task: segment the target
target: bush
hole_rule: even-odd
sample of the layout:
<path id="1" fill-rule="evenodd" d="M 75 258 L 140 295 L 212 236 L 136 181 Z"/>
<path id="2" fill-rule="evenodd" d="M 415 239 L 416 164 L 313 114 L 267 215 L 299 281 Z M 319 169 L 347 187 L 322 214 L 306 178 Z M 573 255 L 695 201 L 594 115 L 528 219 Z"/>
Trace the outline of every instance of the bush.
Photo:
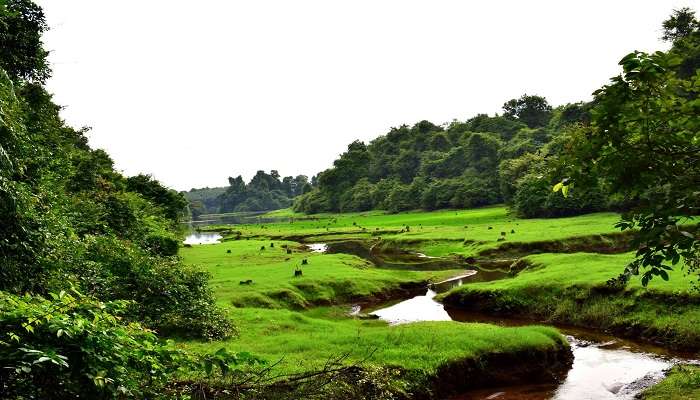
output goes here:
<path id="1" fill-rule="evenodd" d="M 513 201 L 513 207 L 518 215 L 526 218 L 547 217 L 557 217 L 570 216 L 599 211 L 605 206 L 605 198 L 599 189 L 595 188 L 587 191 L 577 190 L 570 191 L 568 196 L 564 197 L 560 193 L 552 191 L 552 182 L 543 175 L 528 174 L 517 181 L 516 191 Z"/>
<path id="2" fill-rule="evenodd" d="M 87 398 L 91 399 L 159 397 L 159 393 L 167 382 L 172 371 L 183 361 L 181 353 L 168 347 L 152 333 L 137 323 L 124 323 L 120 317 L 128 307 L 128 302 L 120 301 L 104 303 L 74 291 L 50 294 L 50 299 L 37 296 L 17 296 L 0 291 L 0 356 L 4 368 L 0 369 L 0 388 L 4 398 L 31 399 Z"/>
<path id="3" fill-rule="evenodd" d="M 141 321 L 146 325 L 162 333 L 193 337 L 218 338 L 229 336 L 233 331 L 231 324 L 220 309 L 216 306 L 208 282 L 209 276 L 207 272 L 197 268 L 183 265 L 175 257 L 165 258 L 150 255 L 129 242 L 108 237 L 93 236 L 84 238 L 81 263 L 74 267 L 74 273 L 81 287 L 105 301 L 121 299 L 134 300 L 128 315 Z"/>
<path id="4" fill-rule="evenodd" d="M 163 235 L 153 234 L 146 237 L 145 242 L 145 247 L 151 251 L 154 255 L 169 256 L 173 256 L 177 254 L 179 247 L 180 241 L 176 238 L 169 235 Z"/>

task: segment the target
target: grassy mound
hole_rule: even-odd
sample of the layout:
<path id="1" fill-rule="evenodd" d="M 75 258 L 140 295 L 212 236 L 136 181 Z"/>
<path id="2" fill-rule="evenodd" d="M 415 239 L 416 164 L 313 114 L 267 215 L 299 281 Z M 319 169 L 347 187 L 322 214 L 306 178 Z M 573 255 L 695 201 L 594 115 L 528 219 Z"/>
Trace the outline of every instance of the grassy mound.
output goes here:
<path id="1" fill-rule="evenodd" d="M 455 322 L 430 322 L 391 326 L 382 321 L 353 319 L 347 315 L 349 306 L 318 306 L 325 304 L 342 304 L 354 299 L 380 298 L 398 289 L 430 280 L 439 280 L 462 273 L 464 269 L 425 271 L 375 267 L 363 259 L 348 255 L 310 253 L 297 243 L 280 241 L 260 240 L 242 240 L 182 248 L 180 255 L 186 263 L 202 265 L 210 271 L 212 287 L 220 304 L 227 307 L 240 332 L 238 337 L 224 341 L 206 342 L 197 341 L 181 342 L 181 346 L 196 350 L 209 351 L 224 347 L 233 351 L 248 351 L 271 362 L 282 361 L 276 368 L 276 373 L 286 374 L 319 368 L 330 359 L 346 355 L 346 364 L 365 360 L 365 365 L 402 371 L 395 378 L 405 382 L 415 396 L 433 396 L 443 392 L 518 379 L 553 379 L 554 375 L 566 370 L 571 361 L 568 345 L 556 329 L 539 326 L 508 328 L 485 324 L 467 324 Z M 295 267 L 304 271 L 301 277 L 294 277 Z M 458 371 L 470 371 L 466 377 Z M 494 374 L 494 370 L 510 372 Z"/>
<path id="2" fill-rule="evenodd" d="M 700 293 L 692 289 L 692 280 L 680 271 L 675 271 L 669 281 L 653 280 L 648 288 L 642 288 L 638 281 L 632 281 L 627 288 L 613 288 L 605 284 L 607 280 L 618 275 L 622 269 L 634 256 L 630 253 L 611 255 L 584 253 L 567 254 L 544 254 L 525 257 L 532 266 L 514 277 L 497 281 L 469 284 L 439 296 L 446 304 L 491 313 L 506 315 L 524 315 L 554 323 L 563 323 L 612 331 L 625 336 L 644 339 L 679 348 L 700 349 Z"/>
<path id="3" fill-rule="evenodd" d="M 185 263 L 204 266 L 213 276 L 210 282 L 219 304 L 249 307 L 303 309 L 316 305 L 340 304 L 359 299 L 383 298 L 396 291 L 414 288 L 429 280 L 440 280 L 459 273 L 464 269 L 432 271 L 411 271 L 376 268 L 370 263 L 356 257 L 344 254 L 328 254 L 312 253 L 296 242 L 261 240 L 239 240 L 210 245 L 193 246 L 181 249 L 180 254 Z M 295 277 L 295 268 L 302 271 L 302 277 Z"/>
<path id="4" fill-rule="evenodd" d="M 549 219 L 519 219 L 509 214 L 508 209 L 502 205 L 477 209 L 463 210 L 418 211 L 393 214 L 377 211 L 359 213 L 303 215 L 280 209 L 268 215 L 273 217 L 292 218 L 289 222 L 241 225 L 236 227 L 244 237 L 264 237 L 287 238 L 308 243 L 335 240 L 364 239 L 380 237 L 384 240 L 397 242 L 406 248 L 412 248 L 431 256 L 443 256 L 452 254 L 471 255 L 512 242 L 554 241 L 567 238 L 612 233 L 618 231 L 613 227 L 620 215 L 613 213 L 598 213 L 565 218 Z M 207 229 L 217 230 L 223 228 L 214 226 Z"/>
<path id="5" fill-rule="evenodd" d="M 700 398 L 700 366 L 692 365 L 679 365 L 670 370 L 668 375 L 663 381 L 644 392 L 642 396 L 643 400 L 691 400 Z"/>

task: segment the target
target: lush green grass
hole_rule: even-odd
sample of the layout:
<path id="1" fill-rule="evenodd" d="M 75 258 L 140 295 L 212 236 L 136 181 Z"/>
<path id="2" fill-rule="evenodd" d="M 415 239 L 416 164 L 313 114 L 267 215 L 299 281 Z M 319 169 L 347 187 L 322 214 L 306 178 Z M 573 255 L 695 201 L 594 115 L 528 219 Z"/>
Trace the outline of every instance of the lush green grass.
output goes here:
<path id="1" fill-rule="evenodd" d="M 379 211 L 339 214 L 320 214 L 309 216 L 294 213 L 289 210 L 278 210 L 265 215 L 275 217 L 296 218 L 291 222 L 276 223 L 261 225 L 238 225 L 235 229 L 241 231 L 243 236 L 283 237 L 288 236 L 321 236 L 309 240 L 315 241 L 331 238 L 350 238 L 355 237 L 368 238 L 379 231 L 384 233 L 378 234 L 382 239 L 399 242 L 402 246 L 410 246 L 432 256 L 442 256 L 450 254 L 470 255 L 482 250 L 495 247 L 506 242 L 527 242 L 557 240 L 574 237 L 615 232 L 614 223 L 619 219 L 619 215 L 612 213 L 599 213 L 567 218 L 549 219 L 519 219 L 510 215 L 507 208 L 503 206 L 496 206 L 467 210 L 442 210 L 430 212 L 421 211 L 392 214 Z M 501 232 L 505 232 L 506 241 L 497 241 L 501 237 Z M 343 232 L 344 236 L 324 236 Z M 407 232 L 405 226 L 410 228 Z"/>
<path id="2" fill-rule="evenodd" d="M 433 271 L 408 271 L 375 267 L 364 260 L 350 255 L 310 253 L 294 242 L 274 241 L 275 247 L 270 247 L 271 240 L 243 240 L 181 248 L 181 256 L 186 263 L 202 265 L 212 273 L 212 288 L 220 304 L 227 307 L 240 332 L 240 337 L 221 342 L 185 342 L 180 345 L 204 351 L 224 347 L 237 351 L 249 351 L 272 362 L 283 358 L 277 372 L 294 372 L 319 366 L 330 358 L 350 353 L 348 362 L 359 361 L 374 352 L 369 362 L 385 366 L 395 366 L 429 375 L 439 366 L 454 360 L 477 360 L 490 354 L 538 351 L 556 351 L 566 345 L 563 338 L 555 329 L 538 326 L 507 328 L 483 324 L 466 324 L 454 322 L 421 323 L 390 327 L 383 321 L 354 319 L 346 315 L 349 306 L 311 307 L 315 304 L 342 303 L 359 296 L 370 296 L 392 289 L 403 283 L 442 279 L 460 273 L 464 269 Z M 293 273 L 296 266 L 302 267 L 303 276 L 295 278 Z M 241 285 L 239 281 L 254 280 L 252 285 Z M 281 245 L 286 245 L 293 250 L 290 256 Z M 303 259 L 308 259 L 308 265 L 300 266 Z"/>
<path id="3" fill-rule="evenodd" d="M 506 328 L 485 324 L 467 324 L 455 322 L 431 322 L 392 326 L 378 320 L 370 321 L 354 320 L 343 315 L 343 310 L 323 308 L 305 312 L 251 308 L 239 308 L 231 312 L 241 331 L 239 338 L 225 342 L 189 343 L 191 348 L 211 351 L 223 346 L 235 351 L 248 351 L 272 361 L 283 359 L 280 371 L 291 372 L 318 367 L 330 358 L 350 353 L 349 361 L 359 361 L 372 354 L 369 362 L 431 373 L 439 366 L 451 361 L 466 359 L 477 359 L 491 353 L 512 353 L 520 351 L 555 350 L 564 345 L 563 339 L 557 331 L 551 328 L 536 326 L 517 328 Z"/>
<path id="4" fill-rule="evenodd" d="M 606 284 L 607 280 L 617 276 L 632 258 L 633 254 L 608 255 L 585 253 L 568 254 L 547 254 L 533 255 L 526 258 L 533 266 L 514 277 L 497 281 L 469 284 L 440 296 L 446 303 L 479 309 L 486 312 L 526 315 L 554 322 L 573 324 L 592 328 L 611 329 L 630 336 L 641 337 L 679 347 L 700 348 L 700 294 L 691 287 L 692 280 L 681 271 L 675 271 L 668 282 L 658 279 L 653 280 L 647 288 L 643 288 L 638 280 L 634 280 L 624 289 L 612 288 Z"/>
<path id="5" fill-rule="evenodd" d="M 369 362 L 382 366 L 396 366 L 430 376 L 439 366 L 458 360 L 478 360 L 495 353 L 513 353 L 521 351 L 551 351 L 561 348 L 563 340 L 556 330 L 540 326 L 509 328 L 483 324 L 437 322 L 390 326 L 381 321 L 353 319 L 347 316 L 348 306 L 339 306 L 359 297 L 372 297 L 407 283 L 443 279 L 463 270 L 425 271 L 376 267 L 359 258 L 342 254 L 322 254 L 306 252 L 299 243 L 279 239 L 286 238 L 309 243 L 351 239 L 382 240 L 383 245 L 419 251 L 431 256 L 472 255 L 507 244 L 535 243 L 546 250 L 541 244 L 565 241 L 573 247 L 548 251 L 567 251 L 607 244 L 594 236 L 616 232 L 613 226 L 620 216 L 612 213 L 600 213 L 569 218 L 520 220 L 509 216 L 505 207 L 491 207 L 473 210 L 450 210 L 388 214 L 381 212 L 303 216 L 288 210 L 278 210 L 264 216 L 293 218 L 284 223 L 237 225 L 229 228 L 240 232 L 241 240 L 231 240 L 221 244 L 183 248 L 180 254 L 187 263 L 202 265 L 212 273 L 212 285 L 219 303 L 227 307 L 240 330 L 240 336 L 224 342 L 186 342 L 181 345 L 209 352 L 223 346 L 234 351 L 249 351 L 270 361 L 282 360 L 277 372 L 295 372 L 318 367 L 330 358 L 349 353 L 348 362 L 361 360 L 372 353 Z M 528 268 L 513 278 L 465 285 L 442 297 L 447 303 L 497 314 L 528 315 L 538 319 L 607 330 L 687 348 L 700 348 L 700 295 L 691 289 L 691 279 L 680 272 L 672 273 L 670 281 L 653 280 L 649 288 L 642 288 L 638 280 L 634 280 L 624 289 L 612 289 L 605 283 L 620 273 L 634 254 L 567 253 L 527 255 Z M 697 368 L 675 369 L 665 382 L 648 392 L 647 399 L 680 399 L 697 397 Z M 516 246 L 515 251 L 496 253 L 486 256 L 512 258 L 528 251 L 528 246 Z M 295 267 L 303 267 L 303 278 L 294 278 Z M 253 280 L 252 286 L 238 283 L 249 279 Z M 288 255 L 282 245 L 290 246 L 292 254 Z M 308 265 L 301 266 L 302 259 L 308 259 Z M 497 241 L 505 231 L 505 241 Z"/>
<path id="6" fill-rule="evenodd" d="M 673 368 L 662 382 L 654 386 L 645 392 L 642 397 L 645 400 L 693 400 L 700 399 L 700 367 L 692 365 L 680 365 Z"/>
<path id="7" fill-rule="evenodd" d="M 365 260 L 345 254 L 323 254 L 309 252 L 296 242 L 261 240 L 237 240 L 211 245 L 201 245 L 181 249 L 180 254 L 185 263 L 204 266 L 212 275 L 211 284 L 219 303 L 229 305 L 274 308 L 304 308 L 316 304 L 344 303 L 359 297 L 369 297 L 398 287 L 402 284 L 442 279 L 461 273 L 464 269 L 418 272 L 377 268 Z M 295 268 L 302 268 L 303 277 L 294 277 Z M 239 283 L 250 279 L 254 282 L 249 285 Z M 287 254 L 284 244 L 292 250 L 292 254 Z M 309 264 L 302 265 L 304 258 Z"/>
<path id="8" fill-rule="evenodd" d="M 596 287 L 605 286 L 609 279 L 617 277 L 628 263 L 634 259 L 634 253 L 614 254 L 579 253 L 569 254 L 543 254 L 531 255 L 524 258 L 533 266 L 515 277 L 492 282 L 474 284 L 474 288 L 482 287 L 486 288 L 517 289 L 522 290 L 528 288 L 546 286 L 569 287 Z M 677 270 L 671 273 L 671 279 L 665 281 L 659 278 L 653 279 L 644 292 L 659 293 L 688 293 L 692 288 L 692 278 L 685 275 L 679 266 Z M 640 280 L 633 278 L 630 282 L 630 288 L 642 288 Z"/>

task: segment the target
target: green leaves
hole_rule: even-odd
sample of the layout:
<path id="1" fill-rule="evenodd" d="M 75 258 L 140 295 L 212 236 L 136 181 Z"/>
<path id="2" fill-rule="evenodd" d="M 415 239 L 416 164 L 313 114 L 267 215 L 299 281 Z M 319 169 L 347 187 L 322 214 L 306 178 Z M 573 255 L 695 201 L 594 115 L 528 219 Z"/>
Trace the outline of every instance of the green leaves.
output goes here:
<path id="1" fill-rule="evenodd" d="M 186 356 L 178 350 L 172 349 L 150 332 L 136 323 L 126 323 L 106 310 L 124 308 L 119 304 L 106 304 L 76 292 L 71 293 L 63 291 L 59 293 L 51 293 L 48 299 L 37 296 L 16 296 L 0 291 L 0 325 L 3 329 L 0 333 L 0 360 L 15 372 L 2 378 L 10 387 L 21 392 L 23 396 L 33 394 L 36 398 L 74 397 L 78 395 L 90 398 L 110 397 L 125 390 L 140 397 L 155 397 L 177 369 L 180 363 Z"/>

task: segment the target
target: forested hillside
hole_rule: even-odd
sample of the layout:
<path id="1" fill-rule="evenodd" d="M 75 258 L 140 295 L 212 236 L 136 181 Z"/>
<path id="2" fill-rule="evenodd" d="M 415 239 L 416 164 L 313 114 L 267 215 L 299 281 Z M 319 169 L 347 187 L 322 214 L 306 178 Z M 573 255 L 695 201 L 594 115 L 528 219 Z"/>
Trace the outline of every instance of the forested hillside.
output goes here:
<path id="1" fill-rule="evenodd" d="M 504 104 L 504 115 L 490 116 L 481 114 L 463 122 L 455 121 L 445 126 L 439 126 L 427 121 L 391 129 L 388 133 L 366 144 L 355 140 L 332 166 L 318 175 L 318 189 L 303 196 L 295 203 L 295 210 L 307 212 L 332 211 L 360 211 L 372 209 L 383 209 L 395 212 L 412 209 L 469 208 L 505 202 L 511 203 L 524 214 L 569 215 L 603 209 L 611 204 L 598 190 L 565 199 L 549 193 L 548 182 L 540 181 L 548 160 L 560 151 L 567 129 L 577 124 L 587 124 L 590 120 L 590 104 L 578 103 L 552 108 L 544 98 L 539 96 L 523 95 Z M 532 203 L 538 203 L 539 212 L 532 210 Z M 539 197 L 534 202 L 532 196 Z"/>
<path id="2" fill-rule="evenodd" d="M 292 204 L 292 199 L 311 190 L 310 184 L 307 177 L 303 175 L 281 177 L 277 170 L 271 170 L 269 174 L 260 169 L 247 185 L 239 174 L 236 178 L 228 177 L 229 187 L 194 189 L 183 193 L 189 204 L 190 210 L 193 217 L 203 214 L 220 213 L 244 211 L 258 211 L 273 210 L 288 207 Z"/>
<path id="3" fill-rule="evenodd" d="M 610 183 L 598 179 L 594 168 L 589 171 L 586 189 L 567 192 L 568 197 L 552 191 L 553 185 L 560 181 L 565 167 L 562 157 L 574 144 L 587 143 L 581 132 L 606 126 L 612 114 L 636 104 L 634 98 L 599 89 L 591 101 L 553 107 L 541 96 L 527 95 L 504 102 L 502 114 L 493 116 L 482 114 L 465 121 L 456 121 L 440 126 L 427 121 L 395 128 L 367 144 L 355 140 L 330 168 L 317 176 L 318 187 L 294 201 L 294 209 L 301 212 L 385 210 L 393 212 L 414 209 L 469 208 L 505 202 L 523 217 L 555 217 L 608 209 L 626 210 L 650 196 L 651 192 L 645 190 L 623 194 L 605 186 Z M 634 75 L 646 72 L 637 70 L 645 58 L 653 57 L 649 64 L 665 68 L 669 72 L 659 79 L 667 81 L 678 79 L 691 88 L 697 85 L 697 70 L 700 57 L 698 33 L 691 12 L 685 11 L 664 24 L 664 39 L 672 43 L 671 51 L 652 54 L 633 53 L 619 64 L 629 67 Z M 611 83 L 625 83 L 629 79 L 622 75 L 613 79 Z M 693 89 L 685 88 L 677 92 L 680 100 L 684 89 L 691 97 Z"/>

